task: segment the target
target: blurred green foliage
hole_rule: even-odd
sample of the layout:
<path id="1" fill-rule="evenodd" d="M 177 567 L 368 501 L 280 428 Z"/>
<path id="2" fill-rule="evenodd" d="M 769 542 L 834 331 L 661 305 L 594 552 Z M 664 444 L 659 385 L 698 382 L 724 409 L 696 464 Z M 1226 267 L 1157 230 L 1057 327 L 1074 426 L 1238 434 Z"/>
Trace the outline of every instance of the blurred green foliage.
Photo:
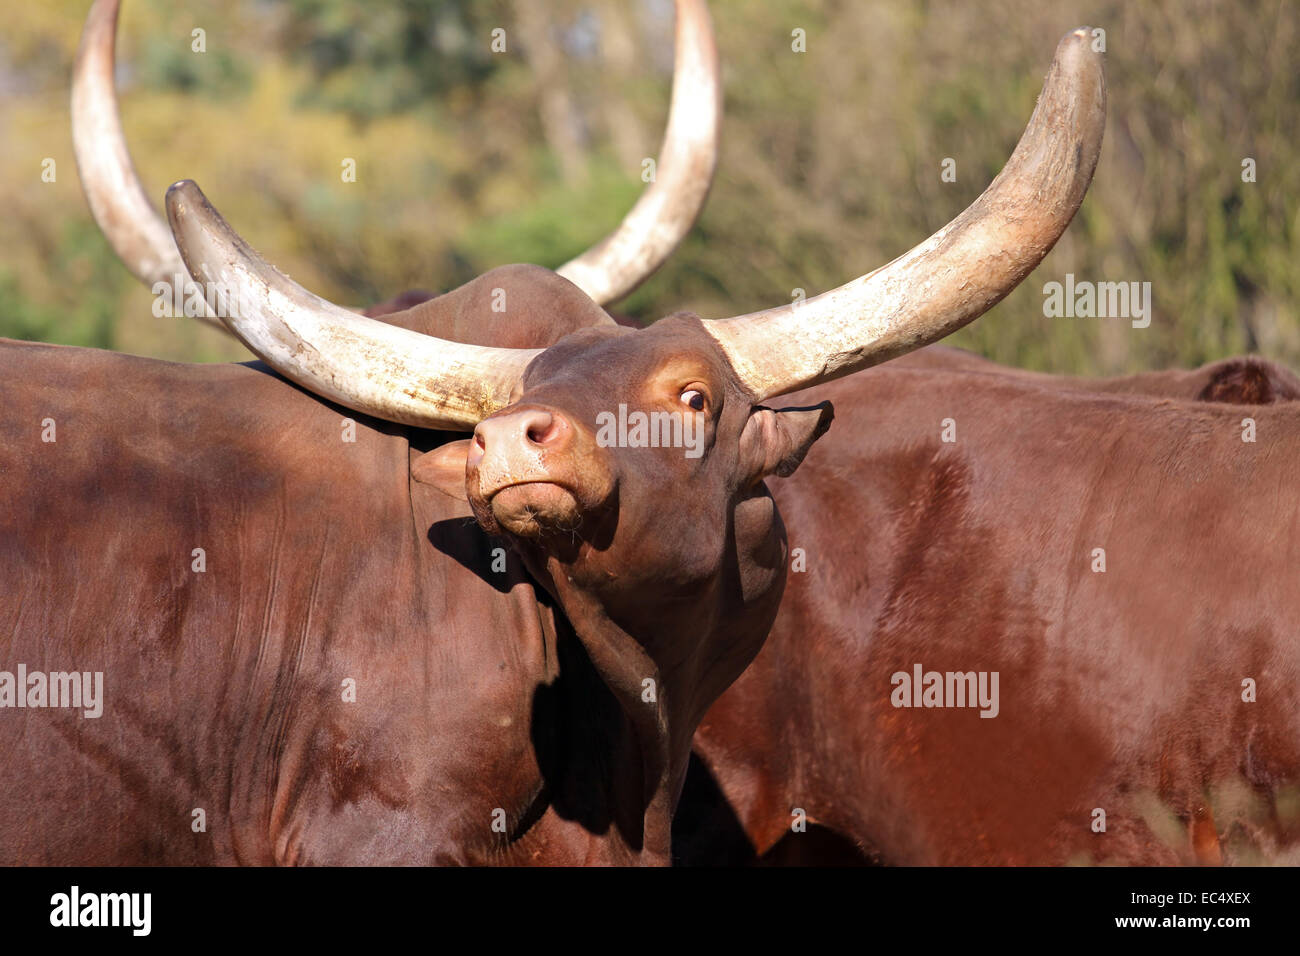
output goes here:
<path id="1" fill-rule="evenodd" d="M 709 204 L 695 231 L 664 269 L 617 308 L 646 322 L 683 307 L 711 316 L 741 313 L 831 288 L 898 255 L 959 213 L 997 174 L 1024 126 L 1059 36 L 1082 22 L 1105 28 L 1110 120 L 1096 181 L 1076 221 L 1042 266 L 1006 301 L 952 340 L 1005 363 L 1060 372 L 1101 374 L 1190 365 L 1250 349 L 1300 367 L 1300 164 L 1293 161 L 1300 122 L 1300 5 L 1274 0 L 1161 0 L 1145 3 L 1015 0 L 977 5 L 948 0 L 712 0 L 726 76 L 724 150 Z M 665 0 L 125 0 L 119 35 L 119 87 L 133 156 L 152 195 L 177 178 L 193 177 L 253 245 L 309 288 L 344 304 L 365 305 L 407 288 L 448 289 L 495 265 L 522 260 L 555 267 L 612 229 L 642 189 L 640 159 L 656 155 L 668 102 L 672 55 L 672 4 Z M 68 131 L 68 78 L 87 0 L 14 5 L 0 48 L 0 320 L 0 334 L 195 360 L 245 358 L 241 346 L 191 321 L 153 317 L 150 295 L 126 274 L 95 230 L 80 194 Z M 1079 280 L 1152 282 L 1154 317 L 1149 329 L 1134 329 L 1124 320 L 1044 318 L 1042 285 L 1071 271 Z M 535 54 L 546 44 L 559 52 L 559 73 L 542 83 Z M 357 183 L 342 182 L 341 162 L 356 160 Z M 207 53 L 191 51 L 193 29 L 205 29 Z M 492 31 L 506 30 L 507 51 L 491 52 Z M 806 31 L 807 53 L 790 49 L 794 29 Z M 1246 157 L 1256 161 L 1257 183 L 1241 181 Z M 542 122 L 547 96 L 565 122 Z M 956 182 L 940 179 L 945 157 L 956 161 Z M 56 161 L 56 181 L 40 179 L 44 160 Z"/>
<path id="2" fill-rule="evenodd" d="M 288 0 L 288 18 L 281 33 L 284 52 L 291 62 L 309 67 L 311 79 L 299 101 L 305 105 L 345 111 L 358 120 L 410 110 L 457 91 L 481 92 L 489 76 L 501 63 L 484 41 L 493 25 L 504 23 L 505 12 L 503 3 L 463 0 L 396 0 L 382 4 L 367 0 Z"/>

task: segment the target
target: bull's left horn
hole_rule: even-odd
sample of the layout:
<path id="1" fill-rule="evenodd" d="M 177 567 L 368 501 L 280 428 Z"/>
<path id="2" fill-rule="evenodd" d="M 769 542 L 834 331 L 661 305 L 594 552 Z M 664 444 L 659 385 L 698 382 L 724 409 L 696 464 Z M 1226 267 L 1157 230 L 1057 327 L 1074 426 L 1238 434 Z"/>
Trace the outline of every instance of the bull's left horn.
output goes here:
<path id="1" fill-rule="evenodd" d="M 984 313 L 1012 290 L 1043 259 L 1073 218 L 1088 188 L 1098 160 L 1105 122 L 1105 85 L 1101 54 L 1093 52 L 1090 28 L 1078 28 L 1062 38 L 1030 122 L 1009 162 L 983 194 L 952 222 L 902 256 L 853 282 L 801 303 L 705 323 L 747 388 L 760 399 L 791 392 L 874 365 L 941 339 Z"/>
<path id="2" fill-rule="evenodd" d="M 653 180 L 614 232 L 587 251 L 557 269 L 558 274 L 573 282 L 598 304 L 606 305 L 627 295 L 662 265 L 692 227 L 707 198 L 718 159 L 722 110 L 722 88 L 719 60 L 708 10 L 704 0 L 677 0 L 674 81 L 668 122 Z"/>
<path id="3" fill-rule="evenodd" d="M 315 296 L 269 265 L 233 231 L 192 181 L 181 181 L 168 189 L 166 205 L 174 239 L 190 275 L 207 290 L 208 303 L 240 340 L 278 372 L 317 395 L 377 418 L 427 428 L 467 430 L 507 403 L 526 366 L 540 351 L 475 346 L 447 341 L 360 316 Z"/>
<path id="4" fill-rule="evenodd" d="M 114 88 L 115 49 L 114 40 L 119 10 L 119 0 L 95 0 L 87 17 L 74 68 L 71 96 L 73 146 L 81 182 L 93 217 L 124 265 L 147 285 L 185 271 L 167 226 L 153 209 L 134 170 L 123 133 Z"/>
<path id="5" fill-rule="evenodd" d="M 613 234 L 557 270 L 602 305 L 628 294 L 663 263 L 691 228 L 707 197 L 718 155 L 722 90 L 718 57 L 705 0 L 676 0 L 676 40 L 673 91 L 668 124 L 654 179 Z M 164 221 L 152 208 L 132 163 L 121 125 L 113 79 L 116 29 L 120 0 L 95 0 L 87 17 L 74 70 L 72 96 L 73 142 L 83 189 L 96 222 L 125 267 L 147 284 L 170 280 L 185 269 Z M 226 328 L 211 315 L 203 319 Z"/>
<path id="6" fill-rule="evenodd" d="M 116 254 L 131 273 L 151 288 L 157 282 L 172 282 L 187 272 L 165 221 L 154 211 L 133 166 L 122 129 L 114 85 L 116 23 L 119 15 L 119 0 L 95 0 L 87 17 L 74 67 L 71 96 L 72 138 L 79 176 L 92 216 Z M 220 321 L 207 313 L 200 318 L 225 331 Z"/>

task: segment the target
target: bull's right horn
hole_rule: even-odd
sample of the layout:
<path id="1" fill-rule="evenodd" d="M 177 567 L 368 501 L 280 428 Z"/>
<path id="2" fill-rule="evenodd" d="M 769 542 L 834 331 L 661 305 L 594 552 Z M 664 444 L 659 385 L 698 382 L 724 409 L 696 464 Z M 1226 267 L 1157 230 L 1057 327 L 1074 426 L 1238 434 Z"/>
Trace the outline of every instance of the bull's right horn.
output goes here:
<path id="1" fill-rule="evenodd" d="M 1009 162 L 982 195 L 952 222 L 899 258 L 852 282 L 801 303 L 705 323 L 750 392 L 760 400 L 814 385 L 893 358 L 942 338 L 984 313 L 1012 290 L 1040 262 L 1065 230 L 1083 200 L 1098 160 L 1104 128 L 1106 98 L 1102 56 L 1093 50 L 1090 28 L 1078 28 L 1062 38 L 1030 122 Z"/>

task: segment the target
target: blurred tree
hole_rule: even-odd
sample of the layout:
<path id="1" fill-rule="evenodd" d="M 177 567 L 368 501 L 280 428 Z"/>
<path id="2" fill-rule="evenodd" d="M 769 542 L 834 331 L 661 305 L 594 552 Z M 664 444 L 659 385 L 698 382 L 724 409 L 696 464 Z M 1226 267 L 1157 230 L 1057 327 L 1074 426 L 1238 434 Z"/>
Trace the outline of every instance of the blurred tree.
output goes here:
<path id="1" fill-rule="evenodd" d="M 560 37 L 564 24 L 558 20 L 556 7 L 545 0 L 515 0 L 514 13 L 525 56 L 532 68 L 538 89 L 539 113 L 546 142 L 556 158 L 562 180 L 568 185 L 580 184 L 584 177 L 583 137 L 580 122 L 573 101 Z"/>
<path id="2" fill-rule="evenodd" d="M 290 61 L 308 65 L 314 82 L 303 91 L 303 103 L 342 110 L 359 120 L 400 112 L 460 90 L 480 88 L 501 61 L 489 51 L 489 31 L 505 22 L 503 1 L 495 0 L 397 0 L 385 4 L 360 0 L 288 0 L 287 13 L 278 40 Z"/>

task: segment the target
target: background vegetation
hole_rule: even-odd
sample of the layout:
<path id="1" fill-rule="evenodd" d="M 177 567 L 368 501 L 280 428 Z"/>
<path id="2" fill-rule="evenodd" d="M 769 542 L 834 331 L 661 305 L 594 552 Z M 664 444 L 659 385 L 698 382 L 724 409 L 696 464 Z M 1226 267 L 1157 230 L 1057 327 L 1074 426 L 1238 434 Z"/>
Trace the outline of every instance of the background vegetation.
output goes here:
<path id="1" fill-rule="evenodd" d="M 1008 300 L 953 341 L 1001 361 L 1031 368 L 1099 374 L 1197 363 L 1249 349 L 1300 366 L 1299 167 L 1293 152 L 1300 114 L 1300 5 L 1290 0 L 1173 0 L 1149 3 L 1018 0 L 979 5 L 953 0 L 712 0 L 726 74 L 725 146 L 713 196 L 695 232 L 662 272 L 619 307 L 646 322 L 681 307 L 716 317 L 789 301 L 793 288 L 822 291 L 898 255 L 963 209 L 998 172 L 1030 113 L 1057 39 L 1084 22 L 1106 29 L 1110 117 L 1097 179 L 1079 217 L 1044 265 Z M 449 289 L 494 265 L 521 260 L 555 267 L 612 228 L 637 197 L 641 159 L 657 152 L 671 76 L 671 0 L 126 0 L 119 35 L 119 83 L 127 132 L 142 176 L 156 197 L 176 178 L 193 177 L 254 246 L 308 287 L 345 304 L 369 304 L 407 288 Z M 88 0 L 10 4 L 0 58 L 0 334 L 194 360 L 246 358 L 240 346 L 190 320 L 153 318 L 148 293 L 121 268 L 93 225 L 80 192 L 68 131 L 68 76 Z M 1069 272 L 1097 281 L 1151 281 L 1155 316 L 1146 330 L 1120 320 L 1044 318 L 1042 285 Z M 488 48 L 495 27 L 507 29 L 507 53 Z M 343 158 L 357 160 L 358 182 L 341 182 Z M 190 52 L 194 28 L 206 30 L 207 53 Z M 1241 181 L 1245 156 L 1257 161 L 1257 183 Z M 940 180 L 945 157 L 956 159 L 957 182 Z M 806 30 L 807 53 L 791 51 L 794 28 Z M 57 181 L 40 180 L 46 157 L 56 160 Z"/>

